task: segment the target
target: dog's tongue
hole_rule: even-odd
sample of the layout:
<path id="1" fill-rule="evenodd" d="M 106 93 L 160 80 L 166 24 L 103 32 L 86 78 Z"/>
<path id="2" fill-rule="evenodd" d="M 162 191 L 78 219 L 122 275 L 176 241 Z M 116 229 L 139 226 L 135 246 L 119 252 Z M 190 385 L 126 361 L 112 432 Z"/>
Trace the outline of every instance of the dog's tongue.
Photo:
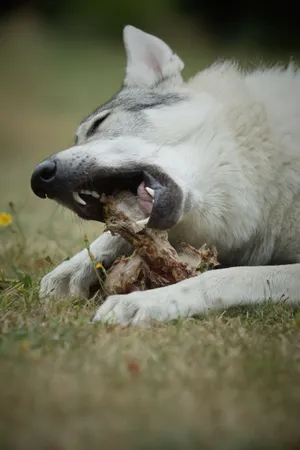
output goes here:
<path id="1" fill-rule="evenodd" d="M 150 194 L 146 191 L 144 182 L 142 182 L 138 187 L 137 191 L 138 199 L 139 206 L 142 212 L 148 216 L 150 216 L 152 211 L 153 205 L 153 199 Z"/>

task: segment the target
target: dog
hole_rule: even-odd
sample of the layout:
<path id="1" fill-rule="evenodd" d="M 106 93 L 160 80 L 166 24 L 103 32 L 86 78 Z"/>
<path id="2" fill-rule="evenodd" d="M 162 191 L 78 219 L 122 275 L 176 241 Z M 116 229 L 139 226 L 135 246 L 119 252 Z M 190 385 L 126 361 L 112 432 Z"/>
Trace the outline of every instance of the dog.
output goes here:
<path id="1" fill-rule="evenodd" d="M 257 68 L 245 72 L 233 61 L 218 61 L 185 83 L 182 77 L 183 62 L 163 41 L 132 26 L 125 26 L 123 36 L 127 60 L 125 78 L 121 89 L 112 99 L 85 118 L 77 128 L 75 145 L 52 156 L 38 165 L 32 174 L 31 183 L 33 192 L 39 197 L 52 199 L 75 212 L 80 218 L 103 222 L 101 195 L 111 193 L 116 189 L 130 189 L 135 195 L 148 227 L 168 230 L 170 242 L 176 248 L 182 240 L 198 248 L 204 243 L 217 246 L 221 267 L 173 285 L 152 290 L 108 297 L 95 314 L 91 321 L 148 326 L 155 322 L 191 317 L 211 310 L 226 309 L 232 306 L 284 301 L 296 306 L 300 299 L 300 72 L 292 62 L 286 67 Z M 88 296 L 91 286 L 97 282 L 86 248 L 42 278 L 40 288 L 40 298 L 78 294 Z M 131 246 L 119 236 L 106 232 L 90 245 L 94 258 L 108 268 L 118 256 L 131 254 Z"/>

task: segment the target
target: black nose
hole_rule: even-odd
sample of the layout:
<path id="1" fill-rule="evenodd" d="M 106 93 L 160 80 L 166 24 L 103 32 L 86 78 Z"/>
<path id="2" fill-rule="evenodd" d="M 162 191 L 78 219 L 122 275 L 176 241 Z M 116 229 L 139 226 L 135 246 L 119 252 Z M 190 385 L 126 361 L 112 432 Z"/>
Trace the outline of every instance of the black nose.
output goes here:
<path id="1" fill-rule="evenodd" d="M 33 191 L 38 197 L 42 198 L 46 198 L 55 180 L 57 168 L 56 162 L 52 160 L 46 160 L 37 166 L 34 171 L 31 178 L 31 187 Z"/>

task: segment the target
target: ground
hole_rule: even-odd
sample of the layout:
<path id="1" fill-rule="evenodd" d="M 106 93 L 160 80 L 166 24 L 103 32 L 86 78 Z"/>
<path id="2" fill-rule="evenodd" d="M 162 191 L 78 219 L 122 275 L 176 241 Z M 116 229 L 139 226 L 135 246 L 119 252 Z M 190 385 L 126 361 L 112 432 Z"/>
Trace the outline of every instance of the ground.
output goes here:
<path id="1" fill-rule="evenodd" d="M 300 308 L 293 310 L 287 306 L 266 304 L 259 307 L 217 312 L 191 320 L 182 320 L 148 329 L 109 327 L 89 323 L 97 305 L 84 299 L 60 299 L 47 303 L 40 302 L 38 295 L 38 280 L 54 265 L 83 247 L 83 234 L 87 233 L 90 241 L 101 232 L 101 225 L 93 223 L 85 224 L 50 202 L 33 198 L 29 184 L 30 174 L 36 164 L 50 154 L 71 145 L 75 128 L 80 119 L 117 89 L 123 73 L 124 55 L 119 47 L 56 42 L 55 36 L 45 38 L 36 24 L 11 23 L 1 30 L 0 48 L 1 64 L 0 149 L 0 212 L 12 214 L 12 224 L 0 227 L 0 330 L 0 449 L 55 449 L 60 450 L 127 449 L 287 449 L 300 447 L 300 362 L 299 353 L 300 331 Z M 194 68 L 199 58 L 193 49 L 193 57 L 187 52 L 182 53 Z M 213 52 L 207 49 L 201 65 L 212 58 Z"/>

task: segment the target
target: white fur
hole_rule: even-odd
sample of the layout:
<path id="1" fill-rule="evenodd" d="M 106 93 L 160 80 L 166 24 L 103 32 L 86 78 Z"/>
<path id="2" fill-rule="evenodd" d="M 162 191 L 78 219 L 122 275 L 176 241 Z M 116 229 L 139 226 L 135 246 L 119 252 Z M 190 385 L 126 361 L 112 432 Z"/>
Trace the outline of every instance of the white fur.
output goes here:
<path id="1" fill-rule="evenodd" d="M 162 40 L 139 30 L 132 26 L 125 26 L 123 35 L 125 47 L 127 55 L 127 66 L 126 71 L 125 84 L 154 84 L 162 78 L 169 77 L 180 77 L 179 73 L 184 67 L 183 63 Z"/>
<path id="2" fill-rule="evenodd" d="M 168 233 L 173 246 L 184 240 L 199 248 L 204 242 L 216 245 L 221 260 L 234 267 L 213 271 L 175 285 L 157 290 L 110 297 L 99 309 L 93 320 L 129 324 L 149 324 L 153 318 L 158 321 L 189 316 L 216 308 L 225 308 L 242 303 L 259 303 L 267 299 L 278 301 L 284 299 L 292 305 L 300 301 L 300 222 L 300 73 L 292 65 L 285 70 L 279 67 L 270 69 L 259 68 L 251 73 L 244 73 L 233 63 L 218 63 L 201 72 L 187 83 L 181 82 L 179 76 L 181 67 L 176 58 L 170 67 L 171 50 L 162 41 L 130 27 L 125 33 L 128 60 L 126 80 L 128 84 L 140 82 L 151 86 L 156 77 L 147 52 L 149 44 L 163 75 L 177 77 L 176 91 L 188 96 L 184 103 L 149 110 L 145 112 L 151 126 L 140 136 L 124 136 L 113 139 L 100 139 L 89 143 L 88 153 L 102 164 L 122 165 L 126 161 L 141 159 L 160 165 L 181 187 L 186 195 L 192 197 L 192 208 L 182 214 L 181 221 Z M 57 268 L 42 280 L 40 293 L 44 296 L 75 292 L 86 293 L 93 277 L 85 250 Z M 73 160 L 85 150 L 84 138 L 82 146 L 69 149 L 59 155 L 61 159 Z M 107 249 L 100 237 L 94 251 L 100 261 Z M 111 261 L 125 248 L 120 244 L 111 250 Z M 170 81 L 163 89 L 174 90 L 174 83 Z M 122 149 L 123 155 L 116 151 Z"/>

